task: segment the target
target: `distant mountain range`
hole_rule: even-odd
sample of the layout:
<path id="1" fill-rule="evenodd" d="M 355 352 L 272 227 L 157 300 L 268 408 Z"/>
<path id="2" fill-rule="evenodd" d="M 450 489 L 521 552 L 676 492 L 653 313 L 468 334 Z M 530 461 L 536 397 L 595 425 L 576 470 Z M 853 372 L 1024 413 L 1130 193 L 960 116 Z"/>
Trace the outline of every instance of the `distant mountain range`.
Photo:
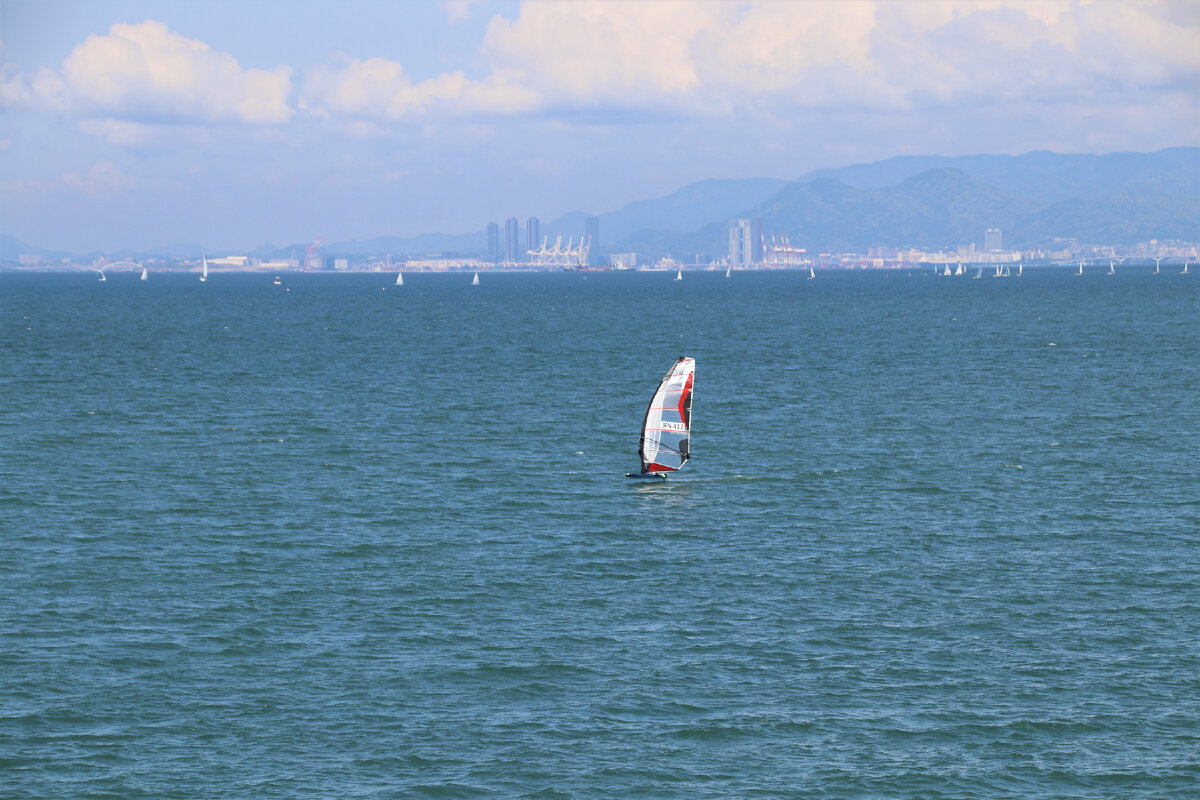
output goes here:
<path id="1" fill-rule="evenodd" d="M 879 162 L 811 172 L 785 185 L 733 215 L 711 215 L 708 222 L 687 232 L 649 227 L 616 240 L 608 249 L 659 255 L 669 252 L 689 260 L 692 253 L 718 255 L 725 252 L 729 217 L 761 217 L 764 233 L 786 234 L 794 245 L 816 252 L 863 252 L 872 247 L 952 248 L 960 244 L 981 243 L 988 227 L 1004 229 L 1006 246 L 1023 248 L 1050 245 L 1057 239 L 1124 245 L 1155 238 L 1200 240 L 1200 148 L 1169 148 L 1155 153 L 1117 153 L 1099 156 L 1036 152 L 1019 156 L 901 157 Z"/>
<path id="2" fill-rule="evenodd" d="M 601 253 L 635 252 L 646 258 L 671 254 L 689 261 L 694 254 L 721 255 L 727 250 L 728 220 L 741 217 L 761 217 L 765 234 L 786 234 L 794 245 L 816 252 L 863 252 L 872 247 L 952 248 L 959 244 L 981 243 L 987 227 L 1003 228 L 1006 246 L 1021 248 L 1051 245 L 1057 240 L 1124 245 L 1155 239 L 1200 240 L 1200 147 L 1175 147 L 1151 153 L 1071 154 L 1033 152 L 1020 155 L 904 156 L 873 163 L 812 171 L 792 181 L 769 178 L 698 181 L 660 198 L 632 202 L 615 211 L 600 214 Z M 352 256 L 451 253 L 482 255 L 486 249 L 485 231 L 451 235 L 435 234 L 331 243 L 324 248 L 328 255 Z M 581 236 L 587 212 L 572 212 L 543 225 L 543 235 Z M 79 255 L 35 248 L 7 235 L 0 238 L 0 259 L 13 262 L 21 252 L 56 257 Z M 181 245 L 121 256 L 198 256 L 199 246 Z M 304 243 L 281 247 L 265 246 L 248 255 L 279 258 L 304 249 Z"/>

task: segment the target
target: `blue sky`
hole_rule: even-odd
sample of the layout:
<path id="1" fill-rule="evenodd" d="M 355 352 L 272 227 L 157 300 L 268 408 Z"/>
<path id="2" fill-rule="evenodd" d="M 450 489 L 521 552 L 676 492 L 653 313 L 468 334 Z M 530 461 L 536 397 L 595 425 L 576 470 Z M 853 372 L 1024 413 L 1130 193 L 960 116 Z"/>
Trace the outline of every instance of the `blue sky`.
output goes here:
<path id="1" fill-rule="evenodd" d="M 274 244 L 475 231 L 510 216 L 552 219 L 572 209 L 601 213 L 708 177 L 796 177 L 810 170 L 910 154 L 1147 151 L 1200 143 L 1200 4 L 1193 2 L 782 2 L 380 2 L 72 2 L 0 0 L 0 230 L 38 246 L 75 250 L 137 248 L 191 241 L 213 251 Z"/>

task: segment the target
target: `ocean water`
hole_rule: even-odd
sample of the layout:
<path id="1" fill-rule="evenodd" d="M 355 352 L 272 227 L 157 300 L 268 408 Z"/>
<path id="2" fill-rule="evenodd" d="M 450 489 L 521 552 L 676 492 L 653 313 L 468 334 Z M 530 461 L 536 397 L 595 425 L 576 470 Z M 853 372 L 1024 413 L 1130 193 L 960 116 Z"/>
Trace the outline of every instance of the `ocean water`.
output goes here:
<path id="1" fill-rule="evenodd" d="M 336 276 L 190 276 L 0 274 L 0 796 L 16 798 L 1172 798 L 1200 797 L 1200 277 L 1129 267 L 1112 276 L 1029 269 L 1022 278 L 944 278 L 925 273 L 715 273 L 484 275 L 475 289 L 466 275 Z M 692 462 L 662 485 L 636 482 L 638 424 L 657 381 L 680 354 L 697 358 Z"/>

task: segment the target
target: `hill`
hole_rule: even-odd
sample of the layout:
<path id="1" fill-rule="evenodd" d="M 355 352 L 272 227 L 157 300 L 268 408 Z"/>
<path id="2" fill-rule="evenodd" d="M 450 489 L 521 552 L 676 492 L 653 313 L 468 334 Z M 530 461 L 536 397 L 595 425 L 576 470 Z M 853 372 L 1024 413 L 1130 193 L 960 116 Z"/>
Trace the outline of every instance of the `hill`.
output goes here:
<path id="1" fill-rule="evenodd" d="M 794 245 L 816 252 L 864 251 L 873 247 L 950 248 L 960 244 L 981 243 L 987 227 L 1003 228 L 1008 246 L 1039 247 L 1065 237 L 1087 242 L 1127 245 L 1155 238 L 1200 239 L 1200 148 L 1173 148 L 1155 153 L 1121 153 L 1102 156 L 1032 153 L 1021 156 L 908 157 L 811 173 L 787 185 L 762 202 L 729 217 L 760 217 L 765 233 L 787 234 Z M 613 250 L 630 250 L 652 256 L 693 252 L 723 254 L 727 225 L 711 221 L 688 233 L 643 228 L 612 245 Z"/>

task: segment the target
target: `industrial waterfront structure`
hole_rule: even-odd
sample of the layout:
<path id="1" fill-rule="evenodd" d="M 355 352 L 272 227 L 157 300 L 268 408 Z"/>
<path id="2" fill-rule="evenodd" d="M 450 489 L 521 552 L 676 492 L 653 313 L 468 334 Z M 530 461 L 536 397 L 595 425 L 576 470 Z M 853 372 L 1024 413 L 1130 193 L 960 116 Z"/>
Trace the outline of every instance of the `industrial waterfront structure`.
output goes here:
<path id="1" fill-rule="evenodd" d="M 584 237 L 586 241 L 588 249 L 587 262 L 588 266 L 597 266 L 600 264 L 599 247 L 600 238 L 599 227 L 599 218 L 594 216 L 585 218 L 585 224 Z"/>

